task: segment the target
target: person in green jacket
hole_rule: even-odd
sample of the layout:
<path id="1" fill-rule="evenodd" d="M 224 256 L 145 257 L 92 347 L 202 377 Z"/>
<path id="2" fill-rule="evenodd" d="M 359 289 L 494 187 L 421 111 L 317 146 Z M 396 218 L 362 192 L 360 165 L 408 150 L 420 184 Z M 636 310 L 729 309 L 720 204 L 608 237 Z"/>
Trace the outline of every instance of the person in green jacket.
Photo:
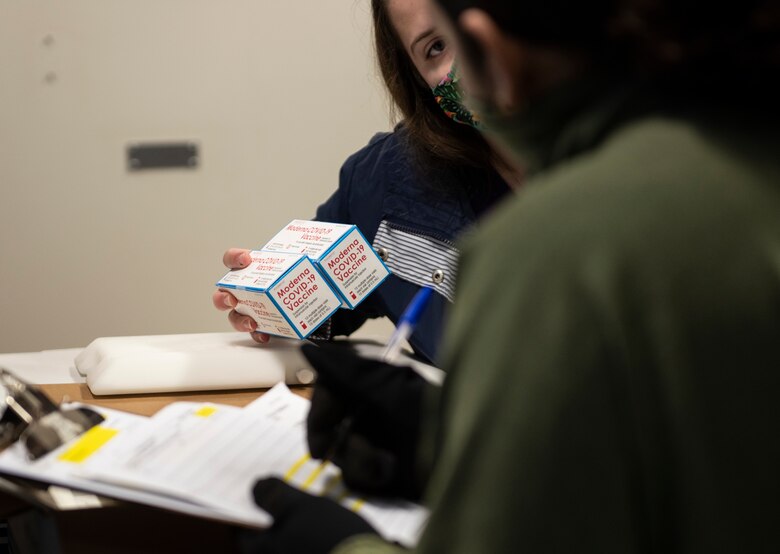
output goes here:
<path id="1" fill-rule="evenodd" d="M 489 137 L 529 173 L 528 185 L 464 242 L 456 302 L 446 333 L 444 365 L 449 373 L 435 403 L 429 404 L 421 441 L 385 440 L 392 420 L 420 402 L 419 384 L 407 402 L 399 392 L 414 381 L 407 370 L 341 352 L 305 350 L 321 374 L 308 424 L 312 453 L 350 445 L 338 420 L 349 420 L 355 436 L 393 458 L 377 475 L 405 468 L 395 485 L 419 481 L 432 515 L 414 551 L 435 553 L 528 552 L 780 552 L 780 318 L 780 150 L 777 73 L 780 68 L 780 11 L 775 0 L 743 0 L 699 5 L 690 0 L 549 1 L 440 0 L 460 41 L 463 76 L 474 108 Z M 380 552 L 395 550 L 342 507 L 265 479 L 255 489 L 256 500 L 276 517 L 264 540 L 279 551 L 295 551 L 305 533 L 307 551 Z M 409 469 L 409 451 L 419 460 L 432 451 L 432 464 Z M 380 404 L 391 391 L 398 407 L 395 413 Z M 360 450 L 342 459 L 345 470 Z"/>

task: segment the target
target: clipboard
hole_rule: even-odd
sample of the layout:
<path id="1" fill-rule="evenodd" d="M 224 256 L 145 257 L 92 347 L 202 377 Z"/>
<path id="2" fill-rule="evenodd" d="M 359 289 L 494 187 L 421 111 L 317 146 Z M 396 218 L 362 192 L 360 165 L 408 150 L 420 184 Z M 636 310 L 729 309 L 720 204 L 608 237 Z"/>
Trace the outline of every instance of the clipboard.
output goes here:
<path id="1" fill-rule="evenodd" d="M 30 460 L 35 460 L 49 453 L 101 423 L 104 418 L 97 412 L 87 407 L 62 408 L 56 404 L 39 388 L 24 381 L 7 370 L 0 368 L 0 452 L 15 442 L 22 442 Z"/>
<path id="2" fill-rule="evenodd" d="M 71 488 L 110 498 L 242 527 L 265 528 L 271 523 L 270 515 L 256 506 L 248 492 L 257 478 L 276 475 L 309 493 L 330 497 L 363 516 L 386 538 L 410 545 L 415 543 L 427 518 L 427 511 L 421 506 L 362 497 L 349 491 L 335 466 L 312 459 L 306 446 L 305 424 L 309 401 L 294 394 L 284 384 L 279 384 L 244 408 L 205 402 L 174 402 L 150 418 L 106 408 L 95 408 L 106 420 L 37 460 L 28 460 L 21 443 L 16 442 L 0 454 L 0 474 Z"/>

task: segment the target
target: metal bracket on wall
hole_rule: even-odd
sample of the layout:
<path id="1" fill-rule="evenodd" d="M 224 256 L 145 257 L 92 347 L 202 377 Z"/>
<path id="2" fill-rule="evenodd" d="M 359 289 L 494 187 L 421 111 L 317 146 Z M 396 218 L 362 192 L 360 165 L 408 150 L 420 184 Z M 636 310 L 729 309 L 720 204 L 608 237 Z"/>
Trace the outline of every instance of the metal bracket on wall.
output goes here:
<path id="1" fill-rule="evenodd" d="M 153 169 L 162 169 L 177 168 L 194 169 L 198 167 L 199 161 L 198 145 L 190 142 L 183 143 L 135 143 L 127 146 L 127 166 L 129 171 L 137 171 Z"/>

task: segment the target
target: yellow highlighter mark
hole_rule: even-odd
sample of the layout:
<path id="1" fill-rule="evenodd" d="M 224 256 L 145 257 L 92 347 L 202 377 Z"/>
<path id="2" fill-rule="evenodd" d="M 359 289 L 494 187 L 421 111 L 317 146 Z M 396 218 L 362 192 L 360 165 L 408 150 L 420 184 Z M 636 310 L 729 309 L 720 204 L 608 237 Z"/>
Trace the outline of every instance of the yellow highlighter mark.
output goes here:
<path id="1" fill-rule="evenodd" d="M 310 460 L 310 454 L 306 453 L 297 461 L 293 465 L 284 476 L 283 479 L 285 481 L 289 481 L 300 469 L 306 462 Z"/>
<path id="2" fill-rule="evenodd" d="M 362 498 L 355 498 L 348 507 L 348 508 L 354 512 L 358 512 L 364 505 L 366 501 Z M 350 496 L 350 492 L 346 489 L 345 489 L 337 496 L 336 500 L 338 503 L 346 505 L 348 500 Z"/>
<path id="3" fill-rule="evenodd" d="M 58 460 L 73 463 L 81 463 L 85 461 L 118 433 L 118 430 L 97 426 L 88 431 L 67 450 L 58 457 Z"/>
<path id="4" fill-rule="evenodd" d="M 210 416 L 216 412 L 217 408 L 213 406 L 205 406 L 194 412 L 195 417 L 196 416 L 205 418 Z"/>
<path id="5" fill-rule="evenodd" d="M 360 498 L 355 500 L 350 509 L 354 512 L 358 512 L 363 506 L 365 503 L 365 499 Z"/>
<path id="6" fill-rule="evenodd" d="M 326 466 L 328 462 L 327 461 L 323 461 L 313 470 L 309 476 L 302 485 L 302 490 L 307 490 L 316 480 L 322 472 Z"/>

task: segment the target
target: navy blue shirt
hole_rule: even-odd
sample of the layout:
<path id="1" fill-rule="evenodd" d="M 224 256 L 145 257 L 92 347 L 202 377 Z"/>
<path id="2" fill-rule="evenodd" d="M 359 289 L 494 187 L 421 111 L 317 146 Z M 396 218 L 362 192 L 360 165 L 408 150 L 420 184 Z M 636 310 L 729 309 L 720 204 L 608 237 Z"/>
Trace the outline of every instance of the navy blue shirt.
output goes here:
<path id="1" fill-rule="evenodd" d="M 377 290 L 354 310 L 339 310 L 332 320 L 331 335 L 349 335 L 368 319 L 386 316 L 396 324 L 406 306 L 421 286 L 432 286 L 436 292 L 409 341 L 416 353 L 434 363 L 447 307 L 454 297 L 458 252 L 454 241 L 510 189 L 495 171 L 461 169 L 441 171 L 435 175 L 425 176 L 408 151 L 403 130 L 400 126 L 395 132 L 377 134 L 367 146 L 351 156 L 342 166 L 338 190 L 315 212 L 318 221 L 355 224 L 372 244 L 383 256 L 392 274 Z"/>

